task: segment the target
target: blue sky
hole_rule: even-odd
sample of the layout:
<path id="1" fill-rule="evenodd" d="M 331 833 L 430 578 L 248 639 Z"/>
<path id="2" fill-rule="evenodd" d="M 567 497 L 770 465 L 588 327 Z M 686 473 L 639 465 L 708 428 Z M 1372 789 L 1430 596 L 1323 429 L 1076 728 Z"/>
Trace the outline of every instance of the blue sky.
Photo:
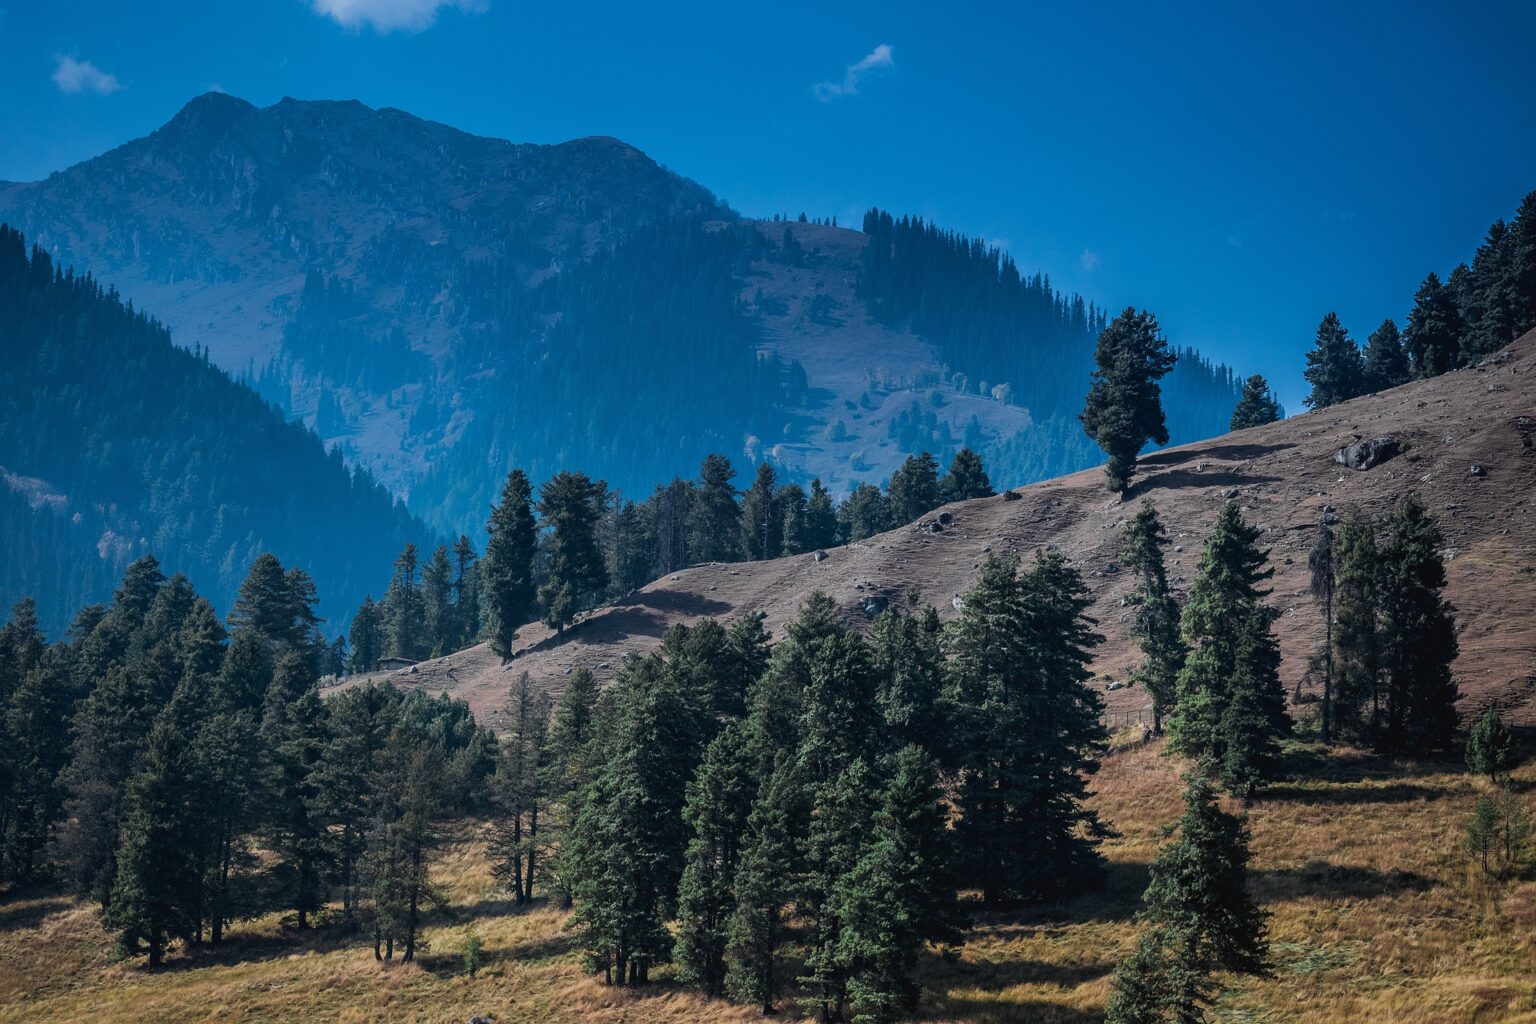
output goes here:
<path id="1" fill-rule="evenodd" d="M 155 0 L 0 0 L 0 179 L 29 181 L 156 128 L 193 95 L 216 87 L 264 105 L 282 98 L 354 98 L 516 141 L 553 142 L 588 134 L 616 135 L 709 187 L 747 215 L 805 211 L 855 224 L 868 205 L 923 215 L 1007 246 L 1024 266 L 1115 310 L 1131 303 L 1157 312 L 1171 340 L 1272 379 L 1292 411 L 1300 409 L 1302 356 L 1323 313 L 1335 308 L 1358 339 L 1388 315 L 1401 318 L 1422 275 L 1468 258 L 1488 225 L 1536 186 L 1536 5 L 1525 3 L 1346 4 L 936 3 L 533 4 L 514 0 L 278 0 L 178 3 Z"/>

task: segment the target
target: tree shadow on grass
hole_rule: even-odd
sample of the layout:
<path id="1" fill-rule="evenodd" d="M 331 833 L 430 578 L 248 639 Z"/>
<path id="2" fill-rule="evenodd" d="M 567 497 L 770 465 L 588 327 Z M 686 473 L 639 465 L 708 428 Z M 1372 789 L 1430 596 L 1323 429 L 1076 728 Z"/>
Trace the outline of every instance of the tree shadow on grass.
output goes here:
<path id="1" fill-rule="evenodd" d="M 1190 469 L 1177 468 L 1141 478 L 1126 491 L 1125 501 L 1129 501 L 1147 496 L 1151 491 L 1196 488 L 1231 488 L 1276 483 L 1281 482 L 1281 478 L 1268 475 L 1249 474 L 1229 469 L 1201 472 Z"/>
<path id="2" fill-rule="evenodd" d="M 5 931 L 37 928 L 47 917 L 72 907 L 75 901 L 67 895 L 48 889 L 31 887 L 0 894 L 0 929 Z"/>
<path id="3" fill-rule="evenodd" d="M 1439 884 L 1433 879 L 1415 872 L 1397 869 L 1383 870 L 1355 865 L 1340 865 L 1314 860 L 1293 868 L 1253 871 L 1251 875 L 1256 893 L 1265 901 L 1316 897 L 1350 899 L 1371 899 L 1399 893 L 1427 891 Z"/>
<path id="4" fill-rule="evenodd" d="M 1444 788 L 1409 781 L 1367 785 L 1361 783 L 1365 780 L 1347 780 L 1332 784 L 1319 786 L 1284 783 L 1271 784 L 1259 792 L 1257 799 L 1261 801 L 1281 801 L 1328 806 L 1355 806 L 1438 801 L 1450 795 Z"/>
<path id="5" fill-rule="evenodd" d="M 1155 466 L 1195 462 L 1208 459 L 1247 460 L 1261 457 L 1297 447 L 1294 443 L 1263 444 L 1251 443 L 1232 443 L 1220 445 L 1207 446 L 1194 450 L 1161 450 L 1138 458 L 1137 464 Z"/>

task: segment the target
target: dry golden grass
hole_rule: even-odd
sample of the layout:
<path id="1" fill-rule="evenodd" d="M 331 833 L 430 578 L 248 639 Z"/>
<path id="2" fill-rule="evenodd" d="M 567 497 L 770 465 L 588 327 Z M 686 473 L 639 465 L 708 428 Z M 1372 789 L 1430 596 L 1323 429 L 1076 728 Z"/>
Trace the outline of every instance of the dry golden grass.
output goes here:
<path id="1" fill-rule="evenodd" d="M 1303 747 L 1292 755 L 1292 776 L 1252 804 L 1255 892 L 1271 914 L 1275 975 L 1270 979 L 1233 979 L 1214 1016 L 1230 1022 L 1391 1022 L 1395 1024 L 1536 1021 L 1536 881 L 1483 882 L 1459 851 L 1462 823 L 1483 784 L 1448 765 L 1389 764 L 1348 750 L 1326 756 Z M 299 939 L 281 935 L 275 917 L 237 927 L 226 949 L 177 955 L 161 972 L 110 962 L 111 942 L 90 910 L 60 896 L 29 894 L 0 900 L 0 1024 L 43 1022 L 461 1022 L 474 1014 L 491 1015 L 503 1024 L 589 1021 L 652 1024 L 759 1019 L 752 1010 L 708 1001 L 663 982 L 640 994 L 604 987 L 584 974 L 561 911 L 542 906 L 518 913 L 497 891 L 471 831 L 450 846 L 437 872 L 456 912 L 436 918 L 426 936 L 432 948 L 414 965 L 379 965 L 360 941 L 322 934 Z M 1078 1023 L 1100 1020 L 1114 962 L 1134 945 L 1139 929 L 1133 917 L 1163 826 L 1179 813 L 1179 767 L 1151 745 L 1112 755 L 1095 781 L 1095 805 L 1119 835 L 1105 845 L 1110 868 L 1105 890 L 1048 913 L 983 918 L 953 961 L 933 957 L 925 966 L 925 1020 Z M 482 939 L 484 967 L 474 980 L 460 974 L 458 943 L 467 925 Z M 1536 785 L 1535 766 L 1516 773 L 1516 790 Z"/>

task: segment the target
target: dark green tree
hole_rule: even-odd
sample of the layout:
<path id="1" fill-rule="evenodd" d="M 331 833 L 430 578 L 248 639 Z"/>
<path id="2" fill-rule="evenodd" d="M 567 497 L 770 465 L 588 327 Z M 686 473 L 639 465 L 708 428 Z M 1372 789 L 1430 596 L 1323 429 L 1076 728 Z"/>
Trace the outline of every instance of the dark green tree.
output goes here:
<path id="1" fill-rule="evenodd" d="M 375 671 L 385 649 L 385 641 L 382 617 L 379 607 L 372 601 L 371 596 L 365 596 L 364 601 L 352 621 L 348 636 L 351 646 L 350 669 L 357 674 Z"/>
<path id="2" fill-rule="evenodd" d="M 832 898 L 842 925 L 836 948 L 837 959 L 848 978 L 848 1001 L 854 1021 L 880 1024 L 906 1018 L 916 1008 L 920 991 L 915 969 L 926 944 L 955 945 L 961 938 L 961 919 L 956 902 L 955 860 L 936 763 L 920 746 L 906 746 L 896 755 L 893 776 L 881 799 L 865 851 L 854 868 L 840 879 Z"/>
<path id="3" fill-rule="evenodd" d="M 691 831 L 678 892 L 678 927 L 674 955 L 684 979 L 701 987 L 710 997 L 719 997 L 725 991 L 727 933 L 737 906 L 733 889 L 758 785 L 743 725 L 734 722 L 721 731 L 710 745 L 693 779 L 689 782 L 683 816 Z"/>
<path id="4" fill-rule="evenodd" d="M 1172 370 L 1178 358 L 1169 349 L 1154 315 L 1129 307 L 1102 331 L 1097 341 L 1092 383 L 1081 418 L 1085 431 L 1107 454 L 1106 475 L 1110 491 L 1125 492 L 1134 473 L 1137 455 L 1149 440 L 1160 445 L 1169 441 L 1158 381 Z"/>
<path id="5" fill-rule="evenodd" d="M 940 482 L 941 502 L 951 502 L 992 496 L 994 492 L 980 456 L 970 448 L 964 446 L 955 455 L 944 477 Z"/>
<path id="6" fill-rule="evenodd" d="M 783 521 L 781 509 L 777 501 L 776 478 L 771 465 L 763 460 L 756 468 L 753 482 L 743 498 L 740 508 L 742 548 L 749 560 L 764 560 L 778 557 L 782 544 Z"/>
<path id="7" fill-rule="evenodd" d="M 1334 587 L 1332 641 L 1332 665 L 1334 681 L 1333 719 L 1339 731 L 1356 740 L 1373 741 L 1381 728 L 1381 671 L 1384 656 L 1380 620 L 1380 562 L 1373 523 L 1357 505 L 1343 508 L 1334 545 Z"/>
<path id="8" fill-rule="evenodd" d="M 493 507 L 487 524 L 488 540 L 481 570 L 483 612 L 493 648 L 505 660 L 510 654 L 516 630 L 532 618 L 536 593 L 533 572 L 537 533 L 532 507 L 532 491 L 527 476 L 518 468 L 510 472 L 502 490 L 500 503 Z"/>
<path id="9" fill-rule="evenodd" d="M 923 451 L 916 455 L 907 457 L 899 468 L 892 474 L 887 490 L 887 506 L 890 525 L 896 526 L 913 522 L 939 506 L 941 501 L 937 462 L 929 452 Z"/>
<path id="10" fill-rule="evenodd" d="M 948 637 L 949 673 L 947 703 L 956 713 L 954 742 L 960 754 L 954 795 L 960 816 L 955 828 L 969 884 L 980 890 L 987 906 L 1075 892 L 1096 879 L 1099 871 L 1098 838 L 1102 830 L 1094 813 L 1085 806 L 1086 776 L 1095 770 L 1106 739 L 1099 696 L 1088 687 L 1090 652 L 1101 640 L 1084 614 L 1089 603 L 1080 577 L 1058 553 L 1045 553 L 1021 576 L 1016 558 L 988 558 Z"/>
<path id="11" fill-rule="evenodd" d="M 693 491 L 687 513 L 687 551 L 690 564 L 738 561 L 742 556 L 741 545 L 742 519 L 733 482 L 736 472 L 724 455 L 710 454 L 703 461 L 698 482 Z"/>
<path id="12" fill-rule="evenodd" d="M 143 758 L 127 788 L 111 899 L 103 922 L 120 933 L 120 947 L 127 953 L 146 952 L 150 967 L 160 966 L 170 941 L 191 941 L 199 928 L 200 910 L 197 899 L 202 880 L 194 854 L 198 847 L 197 824 L 190 813 L 192 778 L 188 754 L 189 738 L 180 732 L 177 709 L 169 709 L 155 720 Z"/>
<path id="13" fill-rule="evenodd" d="M 422 572 L 423 622 L 424 641 L 422 645 L 430 657 L 438 657 L 456 651 L 459 632 L 453 600 L 453 568 L 446 545 L 438 545 Z"/>
<path id="14" fill-rule="evenodd" d="M 1326 517 L 1318 526 L 1318 536 L 1308 555 L 1309 587 L 1312 596 L 1321 604 L 1324 623 L 1323 690 L 1320 706 L 1320 738 L 1325 743 L 1330 742 L 1333 693 L 1335 604 L 1338 571 L 1334 533 Z"/>
<path id="15" fill-rule="evenodd" d="M 1151 926 L 1134 955 L 1115 972 L 1106 1020 L 1112 1024 L 1139 1024 L 1143 1022 L 1197 1022 L 1203 1019 L 1201 1009 L 1214 995 L 1211 974 L 1219 970 L 1265 977 L 1269 972 L 1266 913 L 1255 904 L 1246 889 L 1250 839 L 1246 821 L 1220 809 L 1209 780 L 1193 775 L 1187 777 L 1184 812 L 1177 823 L 1179 838 L 1164 847 L 1153 861 L 1142 917 Z"/>
<path id="16" fill-rule="evenodd" d="M 1469 732 L 1465 754 L 1465 761 L 1470 771 L 1487 776 L 1492 781 L 1497 781 L 1500 774 L 1507 773 L 1516 763 L 1513 737 L 1494 707 L 1490 707 Z"/>
<path id="17" fill-rule="evenodd" d="M 1420 378 L 1436 376 L 1461 365 L 1461 337 L 1464 325 L 1453 291 L 1432 271 L 1418 289 L 1402 338 L 1414 375 Z"/>
<path id="18" fill-rule="evenodd" d="M 455 647 L 460 648 L 472 645 L 480 640 L 482 621 L 480 594 L 480 580 L 481 570 L 478 560 L 479 556 L 467 535 L 461 535 L 453 548 L 455 567 L 452 589 L 457 633 Z"/>
<path id="19" fill-rule="evenodd" d="M 1410 369 L 1398 328 L 1394 320 L 1389 318 L 1369 335 L 1363 354 L 1363 385 L 1365 393 L 1374 393 L 1401 385 L 1410 379 Z"/>
<path id="20" fill-rule="evenodd" d="M 1251 645 L 1270 629 L 1267 611 L 1256 622 L 1266 590 L 1261 585 L 1274 574 L 1267 564 L 1267 553 L 1259 547 L 1259 531 L 1244 522 L 1235 503 L 1229 501 L 1221 508 L 1203 549 L 1198 573 L 1183 611 L 1182 634 L 1189 653 L 1177 680 L 1175 708 L 1168 723 L 1172 749 L 1189 756 L 1209 772 L 1222 771 L 1232 740 L 1225 731 L 1224 713 L 1240 691 L 1251 691 L 1244 715 L 1260 715 L 1269 735 L 1284 735 L 1289 728 L 1277 677 L 1263 670 L 1264 653 Z"/>
<path id="21" fill-rule="evenodd" d="M 786 555 L 802 554 L 812 550 L 816 547 L 809 543 L 807 532 L 807 496 L 800 484 L 790 483 L 780 488 L 777 499 L 781 523 L 782 553 Z"/>
<path id="22" fill-rule="evenodd" d="M 569 623 L 576 613 L 589 607 L 607 586 L 607 573 L 596 533 L 601 514 L 603 488 L 581 473 L 562 471 L 541 486 L 538 507 L 541 524 L 550 534 L 547 580 L 539 589 L 539 599 L 546 623 L 560 632 Z"/>
<path id="23" fill-rule="evenodd" d="M 879 680 L 878 701 L 892 752 L 908 745 L 918 745 L 937 758 L 947 759 L 951 753 L 946 746 L 949 729 L 943 701 L 945 674 L 942 648 L 943 632 L 936 611 L 930 607 L 911 614 L 899 608 L 889 609 L 877 619 L 871 637 L 875 668 Z"/>
<path id="24" fill-rule="evenodd" d="M 1305 401 L 1309 409 L 1320 409 L 1358 397 L 1364 393 L 1363 364 L 1360 352 L 1334 311 L 1324 316 L 1317 330 L 1314 347 L 1307 353 L 1304 377 L 1312 387 Z"/>
<path id="25" fill-rule="evenodd" d="M 395 561 L 393 577 L 383 601 L 387 655 L 392 657 L 419 660 L 430 654 L 427 643 L 425 602 L 419 577 L 417 551 L 414 544 L 407 544 Z"/>
<path id="26" fill-rule="evenodd" d="M 1438 525 L 1418 495 L 1404 497 L 1385 521 L 1385 538 L 1379 550 L 1381 573 L 1380 587 L 1385 706 L 1381 743 L 1385 750 L 1443 751 L 1449 749 L 1455 734 L 1458 689 L 1450 668 L 1458 653 L 1453 607 L 1440 594 L 1447 582 L 1440 549 L 1444 539 Z"/>
<path id="27" fill-rule="evenodd" d="M 1180 633 L 1180 611 L 1168 581 L 1164 554 L 1169 542 L 1155 507 L 1147 500 L 1125 526 L 1120 559 L 1136 579 L 1132 632 L 1142 652 L 1143 661 L 1133 673 L 1133 681 L 1142 686 L 1151 700 L 1154 732 L 1161 735 L 1164 720 L 1172 709 L 1176 698 L 1177 677 L 1188 654 Z"/>
<path id="28" fill-rule="evenodd" d="M 870 537 L 889 529 L 891 524 L 886 500 L 877 486 L 865 483 L 857 485 L 839 507 L 839 532 L 846 542 L 853 543 Z"/>
<path id="29" fill-rule="evenodd" d="M 532 901 L 540 838 L 540 816 L 550 784 L 548 730 L 550 707 L 547 697 L 536 692 L 528 672 L 522 672 L 514 684 L 508 698 L 507 727 L 499 738 L 497 771 L 491 782 L 497 815 L 488 828 L 487 836 L 493 876 L 522 904 Z"/>
<path id="30" fill-rule="evenodd" d="M 812 480 L 810 494 L 807 500 L 805 519 L 804 550 L 816 550 L 834 546 L 838 539 L 838 524 L 836 503 L 818 478 Z"/>
<path id="31" fill-rule="evenodd" d="M 1265 378 L 1259 374 L 1253 374 L 1245 380 L 1240 398 L 1231 418 L 1230 429 L 1237 430 L 1260 426 L 1279 420 L 1280 408 L 1278 400 Z"/>

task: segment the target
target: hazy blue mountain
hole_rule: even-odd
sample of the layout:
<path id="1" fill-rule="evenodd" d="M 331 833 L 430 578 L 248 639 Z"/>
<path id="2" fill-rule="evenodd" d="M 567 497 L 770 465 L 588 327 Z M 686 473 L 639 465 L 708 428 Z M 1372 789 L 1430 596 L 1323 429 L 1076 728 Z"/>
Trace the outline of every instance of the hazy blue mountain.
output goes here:
<path id="1" fill-rule="evenodd" d="M 477 137 L 397 111 L 353 103 L 286 100 L 264 109 L 219 93 L 196 98 L 161 130 L 36 183 L 0 185 L 0 213 L 60 260 L 87 269 L 166 321 L 179 345 L 206 347 L 213 362 L 307 425 L 441 530 L 478 530 L 505 469 L 521 464 L 537 479 L 563 467 L 580 468 L 637 497 L 675 474 L 693 475 L 703 454 L 718 449 L 741 463 L 770 458 L 789 479 L 819 476 L 836 491 L 886 479 L 906 455 L 927 447 L 942 459 L 963 443 L 983 449 L 1000 484 L 1021 483 L 1097 461 L 1072 421 L 1086 388 L 1092 341 L 1103 315 L 979 243 L 913 221 L 867 220 L 862 231 L 810 221 L 745 221 L 704 190 L 616 139 L 591 138 L 545 147 Z M 1222 432 L 1236 396 L 1229 373 L 1194 360 L 1168 378 L 1175 441 Z"/>

